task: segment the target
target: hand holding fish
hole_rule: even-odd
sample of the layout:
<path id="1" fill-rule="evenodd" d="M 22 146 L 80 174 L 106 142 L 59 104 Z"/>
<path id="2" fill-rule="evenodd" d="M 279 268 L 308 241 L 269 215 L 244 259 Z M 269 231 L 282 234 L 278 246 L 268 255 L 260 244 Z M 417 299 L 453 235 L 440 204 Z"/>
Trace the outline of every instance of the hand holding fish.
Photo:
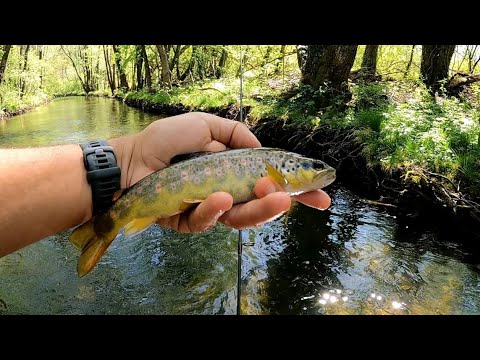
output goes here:
<path id="1" fill-rule="evenodd" d="M 121 187 L 126 190 L 107 211 L 92 217 L 92 191 L 87 179 L 82 150 L 77 144 L 62 145 L 42 148 L 0 149 L 0 196 L 2 203 L 0 210 L 0 257 L 37 241 L 80 224 L 70 235 L 70 241 L 82 251 L 77 267 L 80 277 L 90 272 L 119 232 L 125 228 L 125 235 L 133 235 L 155 222 L 182 232 L 198 232 L 209 228 L 218 221 L 235 228 L 251 227 L 271 220 L 289 209 L 292 198 L 309 206 L 325 210 L 330 204 L 330 197 L 321 188 L 335 180 L 335 170 L 323 162 L 279 149 L 260 148 L 260 143 L 244 124 L 204 113 L 190 113 L 155 121 L 139 133 L 108 140 L 115 151 L 118 165 L 121 169 Z M 197 158 L 171 165 L 171 160 L 177 155 L 195 152 L 212 152 Z"/>
<path id="2" fill-rule="evenodd" d="M 222 151 L 228 149 L 261 147 L 260 143 L 244 124 L 209 114 L 196 112 L 180 115 L 156 121 L 137 134 L 109 140 L 110 144 L 114 147 L 122 173 L 121 188 L 128 188 L 146 176 L 168 166 L 175 155 L 188 153 L 208 151 Z M 218 221 L 235 228 L 244 228 L 262 224 L 282 214 L 291 207 L 291 197 L 287 193 L 277 190 L 278 185 L 266 176 L 257 181 L 254 191 L 258 198 L 245 203 L 233 205 L 232 195 L 225 192 L 215 192 L 210 195 L 193 210 L 166 218 L 159 219 L 156 223 L 184 232 L 199 232 L 211 227 Z M 330 197 L 320 189 L 292 197 L 305 205 L 325 210 L 330 204 Z"/>

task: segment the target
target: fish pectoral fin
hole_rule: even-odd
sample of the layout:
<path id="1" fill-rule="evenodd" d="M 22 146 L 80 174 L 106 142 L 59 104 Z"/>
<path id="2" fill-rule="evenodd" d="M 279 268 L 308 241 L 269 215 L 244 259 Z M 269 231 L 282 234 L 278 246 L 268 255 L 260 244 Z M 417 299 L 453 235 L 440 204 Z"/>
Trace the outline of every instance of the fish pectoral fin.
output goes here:
<path id="1" fill-rule="evenodd" d="M 280 185 L 283 186 L 283 185 L 287 185 L 288 183 L 287 179 L 277 170 L 271 165 L 267 162 L 266 164 L 266 168 L 268 175 Z"/>
<path id="2" fill-rule="evenodd" d="M 191 207 L 195 204 L 200 203 L 204 201 L 204 199 L 184 199 L 181 205 L 180 206 L 180 212 L 181 212 L 185 211 Z"/>
<path id="3" fill-rule="evenodd" d="M 135 235 L 139 233 L 147 228 L 156 221 L 157 217 L 146 217 L 142 218 L 137 218 L 128 223 L 125 227 L 125 235 L 127 236 L 131 236 Z"/>

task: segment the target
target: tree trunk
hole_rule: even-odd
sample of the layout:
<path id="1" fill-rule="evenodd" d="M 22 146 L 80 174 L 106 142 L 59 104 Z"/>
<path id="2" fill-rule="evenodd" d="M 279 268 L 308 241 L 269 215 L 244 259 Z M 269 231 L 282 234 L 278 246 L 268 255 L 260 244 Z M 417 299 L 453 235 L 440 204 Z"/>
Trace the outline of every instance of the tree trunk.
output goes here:
<path id="1" fill-rule="evenodd" d="M 43 45 L 39 45 L 38 47 L 38 51 L 40 66 L 40 76 L 39 74 L 40 81 L 39 88 L 42 89 L 43 83 L 43 65 L 42 58 L 43 60 L 44 50 Z"/>
<path id="2" fill-rule="evenodd" d="M 129 87 L 126 75 L 124 69 L 122 65 L 122 61 L 118 45 L 112 45 L 114 53 L 116 66 L 119 76 L 120 84 L 120 88 L 121 88 L 125 91 L 129 91 Z"/>
<path id="3" fill-rule="evenodd" d="M 143 64 L 143 58 L 141 49 L 141 45 L 136 45 L 135 63 L 136 71 L 136 78 L 137 82 L 136 89 L 139 90 L 143 88 L 143 76 L 142 72 Z"/>
<path id="4" fill-rule="evenodd" d="M 30 45 L 26 45 L 25 47 L 23 56 L 24 56 L 23 66 L 21 71 L 20 82 L 20 99 L 22 99 L 24 95 L 26 83 L 25 78 L 28 62 L 28 54 L 30 47 Z"/>
<path id="5" fill-rule="evenodd" d="M 223 76 L 227 59 L 228 57 L 228 53 L 227 49 L 225 45 L 223 45 L 222 50 L 222 51 L 217 69 L 216 76 L 217 79 L 221 78 Z"/>
<path id="6" fill-rule="evenodd" d="M 12 45 L 4 45 L 3 48 L 3 53 L 2 58 L 0 64 L 0 86 L 3 80 L 8 58 Z"/>
<path id="7" fill-rule="evenodd" d="M 115 90 L 115 86 L 114 69 L 112 69 L 112 67 L 110 63 L 110 55 L 108 49 L 104 44 L 103 47 L 103 51 L 105 60 L 105 64 L 107 76 L 108 83 L 112 94 L 113 95 Z"/>
<path id="8" fill-rule="evenodd" d="M 158 54 L 159 54 L 161 65 L 161 85 L 164 86 L 171 88 L 171 75 L 169 62 L 168 58 L 168 54 L 166 50 L 166 46 L 164 45 L 156 45 Z M 177 46 L 178 52 L 179 54 L 179 50 Z"/>
<path id="9" fill-rule="evenodd" d="M 148 90 L 151 90 L 152 81 L 151 74 L 150 66 L 148 61 L 148 57 L 146 52 L 145 45 L 141 45 L 142 56 L 144 61 L 145 73 L 145 85 L 147 86 Z"/>
<path id="10" fill-rule="evenodd" d="M 303 74 L 304 65 L 305 67 L 305 63 L 307 56 L 308 45 L 297 45 L 297 59 L 299 68 L 302 72 Z"/>
<path id="11" fill-rule="evenodd" d="M 412 49 L 411 49 L 409 61 L 406 68 L 404 75 L 404 79 L 405 78 L 407 77 L 410 70 L 411 65 L 413 61 L 414 51 L 416 45 L 412 45 Z"/>
<path id="12" fill-rule="evenodd" d="M 62 50 L 65 54 L 70 60 L 79 80 L 84 91 L 88 94 L 90 90 L 87 81 L 87 79 L 84 79 L 79 71 L 76 63 L 72 57 L 69 53 L 64 47 L 62 44 L 61 48 Z M 82 58 L 82 50 L 77 49 L 80 53 L 80 58 Z"/>
<path id="13" fill-rule="evenodd" d="M 422 45 L 421 77 L 422 80 L 432 94 L 441 90 L 442 82 L 448 78 L 449 65 L 455 49 L 455 45 Z"/>
<path id="14" fill-rule="evenodd" d="M 379 45 L 366 45 L 365 52 L 363 56 L 361 68 L 362 77 L 366 80 L 374 80 L 376 75 L 377 62 L 377 58 Z"/>
<path id="15" fill-rule="evenodd" d="M 80 51 L 81 51 L 81 55 L 83 59 L 83 70 L 85 75 L 84 80 L 85 78 L 85 84 L 84 89 L 87 94 L 94 90 L 93 81 L 93 73 L 91 65 L 89 62 L 88 53 L 88 47 L 87 45 L 83 45 L 83 46 Z"/>
<path id="16" fill-rule="evenodd" d="M 193 71 L 195 63 L 196 55 L 196 54 L 198 47 L 194 45 L 192 45 L 192 52 L 190 60 L 187 68 L 185 71 L 179 78 L 181 81 L 185 80 L 188 75 Z"/>
<path id="17" fill-rule="evenodd" d="M 280 64 L 284 65 L 285 56 L 286 52 L 286 45 L 281 45 L 280 50 L 280 57 L 276 60 L 275 69 L 274 73 L 277 74 L 280 72 Z M 284 67 L 283 65 L 283 69 L 284 71 Z M 298 54 L 297 55 L 298 57 Z"/>
<path id="18" fill-rule="evenodd" d="M 348 94 L 348 77 L 356 55 L 358 45 L 309 45 L 307 49 L 305 61 L 302 71 L 302 83 L 310 85 L 316 90 L 323 86 L 327 85 L 330 92 L 344 94 Z"/>

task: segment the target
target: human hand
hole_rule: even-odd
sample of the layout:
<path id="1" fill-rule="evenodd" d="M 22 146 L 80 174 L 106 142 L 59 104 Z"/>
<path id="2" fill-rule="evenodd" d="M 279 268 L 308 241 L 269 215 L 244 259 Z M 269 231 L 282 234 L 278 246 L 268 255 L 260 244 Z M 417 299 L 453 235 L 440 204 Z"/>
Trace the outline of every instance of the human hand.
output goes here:
<path id="1" fill-rule="evenodd" d="M 244 124 L 205 113 L 193 112 L 155 121 L 140 133 L 109 140 L 117 156 L 117 160 L 122 171 L 121 186 L 125 188 L 132 186 L 144 177 L 169 165 L 171 160 L 175 155 L 203 151 L 221 151 L 231 148 L 248 148 L 261 147 L 260 143 Z M 218 220 L 228 226 L 239 229 L 259 225 L 272 220 L 287 211 L 291 205 L 291 197 L 287 194 L 277 190 L 276 183 L 265 177 L 258 180 L 254 190 L 258 198 L 247 203 L 233 205 L 233 197 L 225 192 L 217 192 L 212 194 L 204 201 L 191 211 L 158 220 L 158 224 L 183 232 L 198 232 L 213 227 Z M 292 197 L 292 198 L 308 206 L 325 210 L 330 204 L 330 198 L 324 191 L 318 190 Z"/>

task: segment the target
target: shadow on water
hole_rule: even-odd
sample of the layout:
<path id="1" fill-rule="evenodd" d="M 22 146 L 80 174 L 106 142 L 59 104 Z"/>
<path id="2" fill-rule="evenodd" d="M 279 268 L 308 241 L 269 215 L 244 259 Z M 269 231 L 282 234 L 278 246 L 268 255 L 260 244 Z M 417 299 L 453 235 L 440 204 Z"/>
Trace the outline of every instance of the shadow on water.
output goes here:
<path id="1" fill-rule="evenodd" d="M 480 251 L 477 239 L 467 238 L 456 229 L 431 223 L 409 227 L 398 220 L 392 211 L 371 206 L 343 188 L 335 187 L 327 189 L 332 198 L 332 207 L 326 211 L 320 211 L 297 204 L 285 216 L 259 228 L 242 232 L 245 241 L 254 245 L 244 247 L 242 279 L 242 314 L 480 314 Z M 234 314 L 236 310 L 236 253 L 238 232 L 220 225 L 204 234 L 184 235 L 154 226 L 135 237 L 129 239 L 120 234 L 95 269 L 86 277 L 79 279 L 75 272 L 78 253 L 68 242 L 69 231 L 57 234 L 0 259 L 0 314 Z M 75 97 L 57 100 L 31 112 L 0 123 L 0 146 L 15 147 L 73 143 L 98 138 L 107 138 L 138 131 L 159 117 L 129 108 L 122 103 L 108 99 Z"/>

